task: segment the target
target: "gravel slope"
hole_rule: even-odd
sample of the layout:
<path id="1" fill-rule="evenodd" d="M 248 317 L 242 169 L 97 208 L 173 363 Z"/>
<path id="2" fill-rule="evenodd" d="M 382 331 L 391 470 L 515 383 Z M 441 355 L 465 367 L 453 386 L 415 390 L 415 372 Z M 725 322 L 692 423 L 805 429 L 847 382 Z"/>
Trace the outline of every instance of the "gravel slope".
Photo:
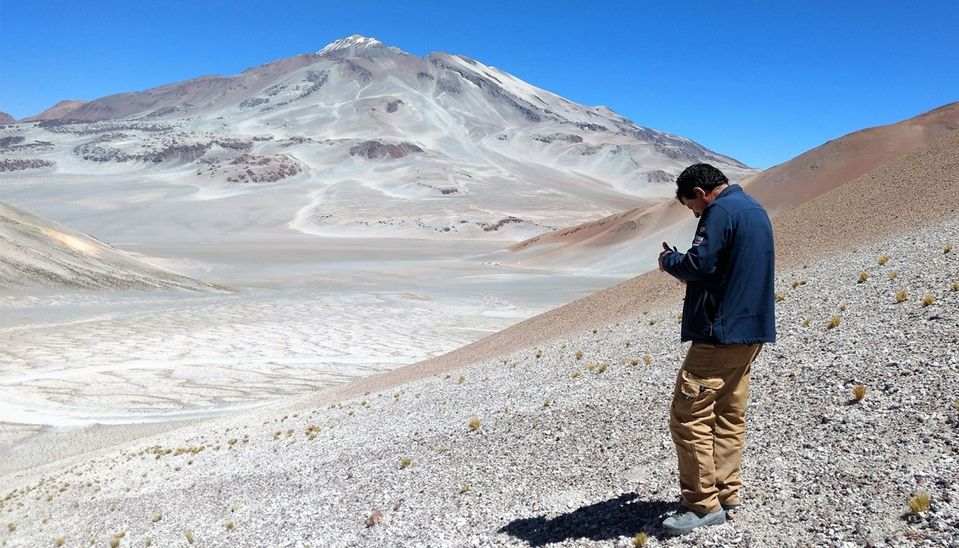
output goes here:
<path id="1" fill-rule="evenodd" d="M 641 530 L 651 534 L 650 545 L 898 545 L 959 543 L 959 383 L 959 292 L 950 288 L 959 281 L 959 249 L 943 252 L 948 244 L 959 245 L 959 217 L 812 264 L 783 271 L 778 277 L 780 342 L 765 349 L 755 364 L 744 466 L 744 509 L 731 522 L 679 540 L 660 536 L 656 519 L 674 504 L 678 493 L 674 452 L 666 425 L 672 380 L 686 348 L 678 342 L 677 305 L 583 332 L 531 349 L 318 408 L 319 395 L 253 413 L 219 419 L 161 435 L 120 452 L 101 455 L 2 495 L 0 542 L 7 546 L 44 546 L 62 538 L 66 545 L 107 544 L 116 537 L 120 546 L 179 545 L 227 546 L 624 545 Z M 921 491 L 930 494 L 932 510 L 906 517 L 908 499 Z M 851 403 L 852 386 L 866 384 L 865 399 Z M 908 298 L 897 305 L 894 293 L 905 288 Z M 367 520 L 378 511 L 382 521 L 367 528 Z M 838 328 L 826 329 L 832 315 L 841 318 Z M 936 299 L 926 307 L 919 300 L 927 293 Z M 871 276 L 857 284 L 861 271 Z"/>

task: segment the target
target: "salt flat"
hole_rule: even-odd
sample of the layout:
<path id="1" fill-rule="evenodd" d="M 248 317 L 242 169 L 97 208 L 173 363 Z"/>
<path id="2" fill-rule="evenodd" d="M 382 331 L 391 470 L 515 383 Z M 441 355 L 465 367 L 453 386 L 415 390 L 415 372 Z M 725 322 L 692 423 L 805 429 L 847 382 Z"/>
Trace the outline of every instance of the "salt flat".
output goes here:
<path id="1" fill-rule="evenodd" d="M 613 283 L 608 278 L 556 278 L 541 271 L 483 265 L 482 256 L 500 244 L 312 239 L 305 245 L 269 242 L 184 248 L 128 246 L 126 250 L 192 275 L 211 276 L 234 289 L 228 293 L 106 293 L 100 292 L 24 294 L 8 291 L 0 299 L 0 333 L 7 342 L 0 349 L 0 422 L 49 426 L 75 426 L 148 423 L 201 418 L 256 406 L 285 396 L 301 394 L 425 359 L 467 344 L 553 306 Z M 0 431 L 0 440 L 17 438 L 37 431 L 10 427 Z"/>

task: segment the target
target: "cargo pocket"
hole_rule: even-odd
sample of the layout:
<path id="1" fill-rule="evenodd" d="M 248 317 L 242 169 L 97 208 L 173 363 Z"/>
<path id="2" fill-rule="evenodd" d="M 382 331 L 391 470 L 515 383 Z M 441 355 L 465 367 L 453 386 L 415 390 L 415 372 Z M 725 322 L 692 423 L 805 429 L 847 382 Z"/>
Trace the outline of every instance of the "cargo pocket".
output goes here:
<path id="1" fill-rule="evenodd" d="M 688 399 L 695 399 L 708 392 L 714 393 L 719 390 L 724 386 L 724 381 L 720 378 L 703 378 L 695 375 L 686 370 L 682 370 L 681 374 L 682 376 L 681 393 Z"/>
<path id="2" fill-rule="evenodd" d="M 717 391 L 723 389 L 724 381 L 720 378 L 703 378 L 691 373 L 685 369 L 681 371 L 680 396 L 678 403 L 680 414 L 690 418 L 697 417 L 707 414 L 715 401 Z"/>

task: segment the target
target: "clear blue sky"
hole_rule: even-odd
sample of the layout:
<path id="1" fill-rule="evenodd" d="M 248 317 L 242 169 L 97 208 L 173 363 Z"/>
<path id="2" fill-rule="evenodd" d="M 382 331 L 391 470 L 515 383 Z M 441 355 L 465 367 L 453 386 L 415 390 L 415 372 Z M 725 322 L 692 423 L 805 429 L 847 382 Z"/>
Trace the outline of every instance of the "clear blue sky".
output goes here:
<path id="1" fill-rule="evenodd" d="M 959 0 L 901 1 L 689 1 L 635 0 L 626 2 L 504 1 L 227 1 L 179 0 L 69 1 L 0 0 L 0 109 L 20 118 L 37 113 L 64 98 L 91 99 L 120 92 L 135 91 L 208 74 L 234 75 L 251 66 L 318 49 L 337 38 L 356 33 L 376 38 L 416 55 L 439 51 L 468 55 L 579 103 L 608 106 L 639 124 L 685 136 L 756 167 L 768 167 L 850 131 L 904 119 L 959 98 Z"/>

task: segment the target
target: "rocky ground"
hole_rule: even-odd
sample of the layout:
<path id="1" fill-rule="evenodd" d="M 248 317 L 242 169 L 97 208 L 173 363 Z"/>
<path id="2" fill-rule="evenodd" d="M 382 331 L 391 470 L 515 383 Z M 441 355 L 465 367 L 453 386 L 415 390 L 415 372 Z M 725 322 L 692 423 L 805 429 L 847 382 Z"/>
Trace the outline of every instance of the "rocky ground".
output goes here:
<path id="1" fill-rule="evenodd" d="M 649 545 L 756 546 L 800 545 L 843 546 L 959 545 L 959 248 L 959 218 L 779 274 L 778 343 L 766 346 L 753 370 L 744 465 L 744 507 L 730 522 L 680 538 L 665 537 L 656 524 L 678 501 L 675 455 L 666 424 L 673 379 L 686 347 L 678 341 L 678 305 L 472 366 L 342 402 L 320 405 L 321 395 L 165 433 L 130 447 L 74 462 L 2 494 L 0 542 L 6 546 L 99 545 L 310 546 L 381 546 L 494 545 L 625 546 L 646 532 Z M 929 510 L 910 512 L 909 501 L 928 494 Z M 864 384 L 866 396 L 856 402 L 852 389 Z"/>

